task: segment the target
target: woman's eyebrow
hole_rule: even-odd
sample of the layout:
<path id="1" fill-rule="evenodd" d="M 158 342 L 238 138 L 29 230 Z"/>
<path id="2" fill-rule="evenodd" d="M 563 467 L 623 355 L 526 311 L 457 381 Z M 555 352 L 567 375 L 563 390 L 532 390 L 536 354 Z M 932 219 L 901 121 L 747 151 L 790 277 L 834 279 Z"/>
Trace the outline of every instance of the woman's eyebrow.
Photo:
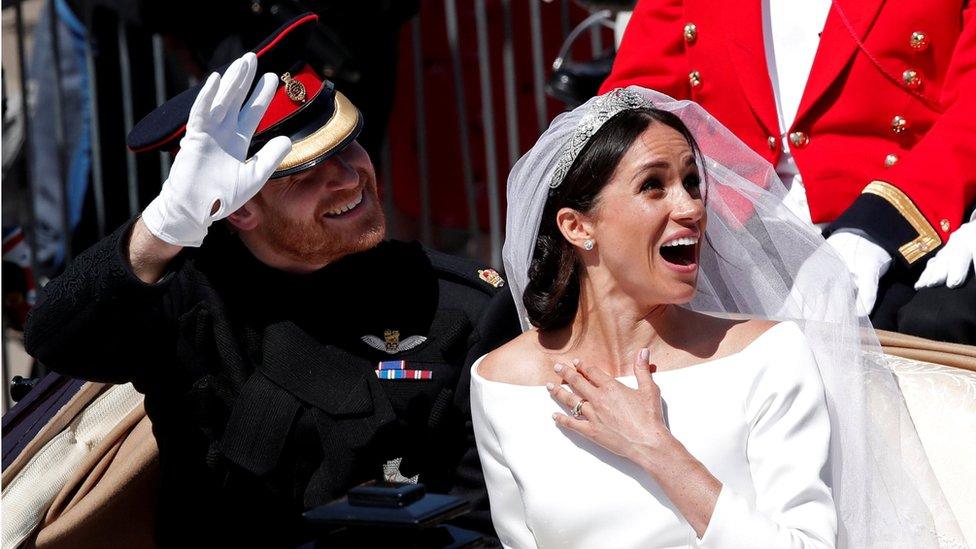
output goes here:
<path id="1" fill-rule="evenodd" d="M 637 171 L 641 172 L 653 169 L 670 169 L 672 166 L 671 162 L 663 159 L 651 159 L 639 165 Z M 691 154 L 684 156 L 683 168 L 697 163 L 696 162 L 695 156 Z"/>
<path id="2" fill-rule="evenodd" d="M 646 170 L 658 168 L 668 169 L 671 165 L 668 161 L 662 160 L 653 160 L 642 164 L 639 169 L 643 171 Z"/>
<path id="3" fill-rule="evenodd" d="M 671 166 L 668 161 L 657 159 L 659 160 L 652 160 L 639 164 L 634 171 L 631 180 L 635 182 L 645 176 L 649 172 L 656 169 L 660 169 L 669 170 Z"/>
<path id="4" fill-rule="evenodd" d="M 639 165 L 634 173 L 639 175 L 651 170 L 656 169 L 664 169 L 666 170 L 671 168 L 671 163 L 665 160 L 658 159 L 656 160 L 650 160 Z"/>
<path id="5" fill-rule="evenodd" d="M 647 172 L 655 169 L 672 170 L 672 163 L 666 160 L 658 158 L 659 159 L 651 159 L 639 164 L 634 172 L 634 179 L 640 178 Z M 697 167 L 695 155 L 691 154 L 684 157 L 685 159 L 682 169 L 689 167 Z"/>

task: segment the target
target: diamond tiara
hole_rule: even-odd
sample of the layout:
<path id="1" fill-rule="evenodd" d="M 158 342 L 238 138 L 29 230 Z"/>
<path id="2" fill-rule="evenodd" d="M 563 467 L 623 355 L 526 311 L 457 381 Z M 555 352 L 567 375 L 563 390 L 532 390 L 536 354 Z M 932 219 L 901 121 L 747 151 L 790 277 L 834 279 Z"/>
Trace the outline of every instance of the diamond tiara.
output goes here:
<path id="1" fill-rule="evenodd" d="M 589 140 L 602 126 L 606 122 L 616 114 L 625 110 L 649 107 L 653 104 L 638 92 L 628 89 L 620 88 L 614 90 L 595 99 L 576 127 L 570 140 L 564 145 L 554 173 L 549 184 L 550 189 L 555 189 L 560 185 L 579 154 Z"/>

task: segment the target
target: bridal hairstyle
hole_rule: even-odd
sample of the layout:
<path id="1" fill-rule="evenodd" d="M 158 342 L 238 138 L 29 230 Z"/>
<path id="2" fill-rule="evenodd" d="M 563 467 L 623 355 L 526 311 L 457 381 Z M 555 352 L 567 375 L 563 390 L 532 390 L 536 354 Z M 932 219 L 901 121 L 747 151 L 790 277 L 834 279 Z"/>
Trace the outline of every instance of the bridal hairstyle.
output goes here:
<path id="1" fill-rule="evenodd" d="M 640 135 L 653 124 L 660 123 L 675 130 L 682 135 L 691 148 L 700 166 L 700 153 L 696 140 L 684 123 L 673 113 L 649 107 L 621 111 L 610 118 L 588 141 L 571 166 L 561 184 L 550 191 L 542 215 L 523 299 L 529 322 L 534 326 L 543 330 L 559 328 L 569 324 L 578 312 L 580 293 L 580 265 L 578 253 L 558 229 L 556 214 L 564 207 L 583 213 L 590 213 L 596 205 L 600 192 L 606 187 L 623 157 Z"/>

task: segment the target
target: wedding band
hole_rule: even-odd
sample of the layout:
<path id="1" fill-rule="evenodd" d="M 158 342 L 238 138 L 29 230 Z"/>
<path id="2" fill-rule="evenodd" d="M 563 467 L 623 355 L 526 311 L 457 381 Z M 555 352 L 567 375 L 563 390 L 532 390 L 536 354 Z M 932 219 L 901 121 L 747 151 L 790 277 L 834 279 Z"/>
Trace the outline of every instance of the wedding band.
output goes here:
<path id="1" fill-rule="evenodd" d="M 581 398 L 574 407 L 571 412 L 572 416 L 579 419 L 582 415 L 582 407 L 586 400 Z"/>

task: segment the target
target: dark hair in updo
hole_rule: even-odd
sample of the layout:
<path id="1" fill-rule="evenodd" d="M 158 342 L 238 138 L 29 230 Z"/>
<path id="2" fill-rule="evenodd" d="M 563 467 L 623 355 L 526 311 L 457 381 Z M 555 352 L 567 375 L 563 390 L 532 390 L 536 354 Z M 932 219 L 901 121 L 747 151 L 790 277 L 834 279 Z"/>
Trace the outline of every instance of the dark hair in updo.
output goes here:
<path id="1" fill-rule="evenodd" d="M 656 121 L 679 132 L 686 139 L 697 159 L 701 156 L 697 143 L 687 127 L 675 114 L 653 108 L 640 108 L 621 111 L 612 117 L 591 137 L 577 157 L 560 185 L 551 191 L 542 214 L 538 235 L 528 273 L 528 283 L 523 295 L 523 301 L 531 324 L 542 330 L 563 327 L 572 321 L 578 309 L 580 293 L 580 266 L 577 252 L 561 233 L 556 222 L 556 214 L 562 208 L 567 207 L 582 213 L 589 213 L 595 205 L 599 194 L 609 181 L 621 159 L 640 135 Z"/>

